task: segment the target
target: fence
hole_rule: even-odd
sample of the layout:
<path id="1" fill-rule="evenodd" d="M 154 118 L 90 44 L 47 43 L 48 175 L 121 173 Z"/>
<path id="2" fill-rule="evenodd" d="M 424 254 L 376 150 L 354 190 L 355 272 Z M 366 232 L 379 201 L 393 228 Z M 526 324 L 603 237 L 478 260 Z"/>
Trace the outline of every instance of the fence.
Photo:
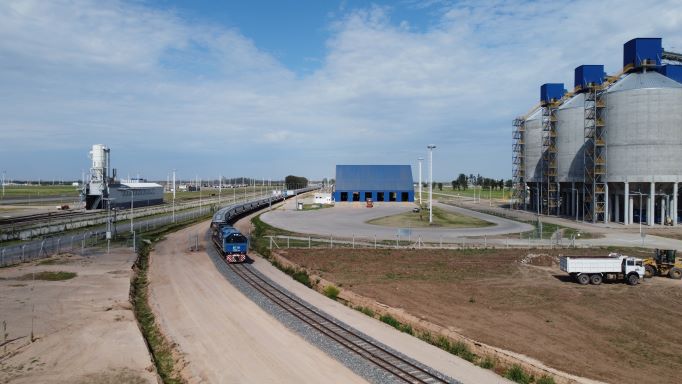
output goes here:
<path id="1" fill-rule="evenodd" d="M 376 249 L 380 248 L 405 249 L 461 249 L 484 248 L 576 248 L 575 237 L 567 238 L 561 238 L 561 231 L 557 231 L 553 236 L 548 239 L 534 238 L 532 234 L 525 238 L 520 234 L 519 238 L 502 238 L 498 236 L 490 239 L 486 236 L 479 238 L 468 238 L 448 239 L 440 238 L 436 241 L 432 240 L 424 241 L 422 237 L 402 236 L 398 232 L 394 239 L 379 238 L 375 235 L 354 235 L 348 238 L 330 236 L 326 237 L 317 236 L 288 236 L 284 235 L 268 236 L 269 242 L 269 249 L 294 248 L 349 248 Z"/>
<path id="2" fill-rule="evenodd" d="M 0 267 L 8 266 L 19 263 L 48 257 L 67 252 L 85 255 L 92 247 L 108 245 L 106 236 L 107 232 L 105 225 L 79 233 L 56 236 L 7 247 L 0 248 Z M 127 244 L 133 248 L 140 241 L 136 236 L 166 225 L 194 220 L 201 217 L 207 216 L 213 213 L 214 207 L 205 205 L 199 208 L 175 213 L 175 215 L 166 215 L 142 219 L 135 221 L 133 218 L 132 227 L 130 222 L 126 220 L 119 220 L 112 228 L 112 232 L 117 233 L 129 232 L 134 235 L 132 239 L 127 240 Z"/>

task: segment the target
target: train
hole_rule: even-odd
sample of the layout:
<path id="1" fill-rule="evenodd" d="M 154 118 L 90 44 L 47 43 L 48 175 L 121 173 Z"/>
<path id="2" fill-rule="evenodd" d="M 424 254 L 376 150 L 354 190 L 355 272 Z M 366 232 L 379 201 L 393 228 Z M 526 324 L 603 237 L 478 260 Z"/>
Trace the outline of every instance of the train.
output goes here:
<path id="1" fill-rule="evenodd" d="M 237 204 L 230 205 L 219 210 L 213 215 L 211 226 L 212 236 L 212 240 L 216 248 L 227 263 L 240 263 L 246 261 L 249 243 L 247 237 L 240 233 L 232 224 L 235 219 L 246 214 L 268 206 L 281 201 L 287 198 L 286 193 L 275 193 L 271 196 Z M 298 189 L 293 191 L 296 195 L 302 193 L 314 190 L 320 188 L 317 186 Z"/>
<path id="2" fill-rule="evenodd" d="M 228 224 L 219 224 L 212 227 L 212 240 L 216 247 L 227 262 L 232 263 L 245 262 L 248 249 L 248 239 L 235 228 Z"/>

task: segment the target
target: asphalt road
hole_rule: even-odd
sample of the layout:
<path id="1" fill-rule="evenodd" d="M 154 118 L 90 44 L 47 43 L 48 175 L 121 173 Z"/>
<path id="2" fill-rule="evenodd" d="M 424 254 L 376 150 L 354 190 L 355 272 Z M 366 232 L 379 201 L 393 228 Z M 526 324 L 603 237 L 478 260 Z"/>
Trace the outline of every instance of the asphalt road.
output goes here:
<path id="1" fill-rule="evenodd" d="M 374 208 L 368 208 L 360 204 L 338 204 L 332 208 L 307 211 L 300 211 L 294 210 L 295 202 L 290 200 L 280 209 L 268 212 L 261 216 L 262 220 L 271 225 L 291 231 L 321 236 L 348 237 L 375 237 L 382 240 L 396 240 L 399 228 L 386 227 L 365 223 L 371 219 L 388 216 L 411 211 L 415 205 L 408 203 L 375 203 Z M 466 209 L 438 203 L 433 204 L 439 208 L 448 211 L 478 218 L 495 224 L 494 226 L 479 228 L 409 228 L 411 240 L 417 240 L 420 236 L 423 241 L 436 242 L 454 242 L 464 237 L 495 236 L 509 234 L 515 234 L 532 230 L 534 226 Z M 406 238 L 406 231 L 402 232 L 402 239 Z"/>

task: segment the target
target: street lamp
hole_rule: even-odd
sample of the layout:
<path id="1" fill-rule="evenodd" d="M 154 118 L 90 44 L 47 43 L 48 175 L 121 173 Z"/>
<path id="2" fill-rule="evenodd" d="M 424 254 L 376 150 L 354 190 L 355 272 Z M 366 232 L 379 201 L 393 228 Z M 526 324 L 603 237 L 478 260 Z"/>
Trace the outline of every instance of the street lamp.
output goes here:
<path id="1" fill-rule="evenodd" d="M 429 224 L 432 224 L 432 191 L 433 187 L 432 176 L 432 162 L 433 164 L 432 157 L 433 149 L 437 148 L 436 147 L 436 146 L 432 144 L 427 146 L 429 150 Z"/>
<path id="2" fill-rule="evenodd" d="M 419 163 L 419 202 L 420 208 L 422 205 L 422 162 L 424 159 L 423 157 L 419 157 L 418 159 Z"/>
<path id="3" fill-rule="evenodd" d="M 127 190 L 123 190 L 123 189 L 120 191 L 130 192 L 131 194 L 131 208 L 130 217 L 131 221 L 130 226 L 130 231 L 133 235 L 133 251 L 136 252 L 135 236 L 134 225 L 134 191 L 130 186 Z"/>

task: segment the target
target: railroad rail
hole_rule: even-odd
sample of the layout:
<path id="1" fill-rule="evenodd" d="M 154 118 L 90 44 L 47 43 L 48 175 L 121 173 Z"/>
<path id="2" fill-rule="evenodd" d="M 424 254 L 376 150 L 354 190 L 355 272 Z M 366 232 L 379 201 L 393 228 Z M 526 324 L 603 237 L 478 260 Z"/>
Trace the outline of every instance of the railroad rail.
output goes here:
<path id="1" fill-rule="evenodd" d="M 284 310 L 319 332 L 325 335 L 355 354 L 385 370 L 406 383 L 449 383 L 450 381 L 393 352 L 371 340 L 357 331 L 342 327 L 326 316 L 310 308 L 299 299 L 292 296 L 254 272 L 250 266 L 243 264 L 234 264 L 226 263 L 230 269 L 252 287 Z"/>

